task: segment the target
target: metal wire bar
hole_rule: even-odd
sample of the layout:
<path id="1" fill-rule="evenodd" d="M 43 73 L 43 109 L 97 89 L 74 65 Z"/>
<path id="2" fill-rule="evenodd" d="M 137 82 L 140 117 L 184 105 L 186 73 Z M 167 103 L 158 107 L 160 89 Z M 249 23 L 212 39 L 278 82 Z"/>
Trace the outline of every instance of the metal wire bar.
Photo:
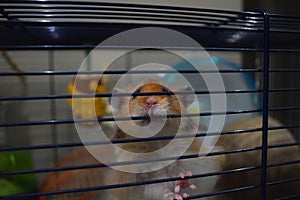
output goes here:
<path id="1" fill-rule="evenodd" d="M 173 49 L 180 50 L 203 51 L 204 49 L 200 47 L 178 46 L 109 46 L 81 45 L 75 45 L 77 44 L 69 45 L 55 45 L 51 44 L 53 45 L 22 45 L 14 46 L 16 45 L 8 46 L 0 46 L 0 50 L 75 50 L 98 49 L 139 49 L 152 48 L 156 49 L 175 50 Z M 205 47 L 206 52 L 207 51 L 229 51 L 256 52 L 262 52 L 263 50 L 259 48 L 252 48 L 230 47 Z"/>
<path id="2" fill-rule="evenodd" d="M 141 120 L 150 119 L 150 117 L 148 116 L 137 116 L 133 117 L 114 117 L 95 118 L 81 119 L 53 120 L 46 120 L 32 121 L 12 122 L 4 123 L 0 123 L 0 127 L 4 127 L 23 126 L 43 125 L 60 124 L 68 124 L 77 123 L 98 122 L 103 122 L 120 121 Z M 172 114 L 164 116 L 153 116 L 153 118 L 166 118 L 164 117 L 171 118 L 192 117 L 206 116 L 217 115 L 226 115 L 235 114 L 250 113 L 254 113 L 261 112 L 260 108 L 254 110 L 241 110 L 237 111 L 217 112 L 208 112 L 188 114 Z"/>
<path id="3" fill-rule="evenodd" d="M 280 180 L 269 182 L 266 184 L 269 186 L 281 184 L 287 183 L 291 182 L 300 181 L 300 177 L 294 177 L 296 178 L 291 178 L 283 180 Z"/>
<path id="4" fill-rule="evenodd" d="M 110 93 L 92 94 L 88 94 L 58 95 L 51 95 L 31 96 L 24 96 L 6 97 L 2 97 L 0 98 L 0 102 L 3 101 L 13 101 L 38 100 L 42 100 L 59 99 L 80 98 L 92 98 L 99 97 L 97 98 L 117 97 L 122 97 L 139 96 L 160 95 L 174 95 L 174 92 L 142 92 L 140 93 L 118 93 L 114 94 Z M 189 91 L 179 91 L 175 92 L 175 95 L 202 94 L 225 94 L 240 93 L 260 93 L 263 91 L 258 89 L 250 90 L 241 90 L 235 89 L 237 90 L 214 91 L 203 90 Z"/>
<path id="5" fill-rule="evenodd" d="M 51 144 L 35 145 L 24 146 L 14 147 L 0 147 L 0 152 L 2 151 L 6 151 L 27 150 L 35 150 L 46 149 L 57 148 L 78 147 L 95 145 L 99 145 L 112 144 L 110 143 L 117 144 L 121 143 L 138 142 L 151 141 L 162 140 L 175 139 L 180 138 L 184 138 L 212 136 L 220 135 L 220 133 L 218 132 L 210 132 L 202 131 L 194 135 L 195 134 L 190 135 L 178 136 L 175 138 L 172 136 L 163 136 L 147 138 L 122 139 L 111 140 L 110 142 L 105 141 L 93 142 L 87 142 L 83 144 L 82 142 L 72 143 Z M 248 133 L 257 131 L 261 131 L 261 128 L 254 128 L 252 129 L 234 130 L 222 132 L 221 135 L 238 134 Z"/>
<path id="6" fill-rule="evenodd" d="M 49 172 L 66 171 L 71 170 L 86 169 L 103 167 L 112 166 L 120 166 L 145 163 L 157 162 L 175 160 L 183 160 L 187 159 L 203 157 L 208 156 L 213 156 L 229 154 L 240 153 L 255 151 L 261 150 L 261 147 L 249 147 L 247 148 L 239 149 L 223 151 L 213 152 L 211 152 L 207 154 L 195 154 L 171 157 L 162 158 L 133 160 L 120 162 L 116 162 L 101 164 L 103 163 L 95 164 L 89 164 L 74 166 L 76 165 L 70 166 L 65 166 L 53 168 L 46 168 L 40 169 L 26 170 L 14 171 L 4 172 L 0 173 L 0 175 L 4 176 L 8 176 L 24 174 L 42 173 Z M 289 165 L 296 164 L 300 163 L 300 160 L 295 160 L 293 161 L 289 161 L 277 163 L 267 164 L 265 168 L 276 167 L 285 165 Z M 238 169 L 234 169 L 236 172 L 240 170 L 239 167 Z M 257 165 L 256 167 L 253 168 L 257 168 Z"/>
<path id="7" fill-rule="evenodd" d="M 258 185 L 253 185 L 249 186 L 239 187 L 235 188 L 226 190 L 210 193 L 203 194 L 199 195 L 194 195 L 187 198 L 189 199 L 197 199 L 206 197 L 215 196 L 223 194 L 231 193 L 240 191 L 249 190 L 255 189 L 261 187 Z"/>
<path id="8" fill-rule="evenodd" d="M 268 164 L 267 167 L 275 167 L 287 165 L 299 164 L 300 162 L 300 160 L 295 160 L 291 161 L 288 161 L 276 163 Z"/>
<path id="9" fill-rule="evenodd" d="M 182 160 L 196 158 L 208 156 L 214 156 L 227 154 L 240 153 L 254 151 L 261 150 L 261 147 L 248 147 L 250 148 L 246 148 L 234 150 L 220 151 L 216 152 L 212 152 L 205 154 L 198 154 L 184 155 L 179 157 L 177 156 L 168 157 L 162 158 L 144 159 L 134 160 L 119 162 L 115 162 L 102 164 L 103 163 L 95 164 L 87 164 L 81 165 L 65 166 L 52 168 L 47 168 L 28 170 L 24 170 L 14 171 L 4 172 L 0 173 L 0 175 L 4 176 L 8 176 L 24 174 L 44 173 L 49 172 L 66 171 L 71 170 L 86 169 L 103 167 L 112 166 L 120 166 L 138 164 L 146 163 L 159 162 L 174 160 Z"/>
<path id="10" fill-rule="evenodd" d="M 293 146 L 300 146 L 300 142 L 296 142 L 294 143 L 287 143 L 283 144 L 269 145 L 268 146 L 269 149 L 276 148 L 288 147 Z"/>
<path id="11" fill-rule="evenodd" d="M 75 13 L 72 15 L 57 15 L 53 15 L 47 16 L 49 15 L 40 16 L 45 20 L 49 19 L 53 20 L 49 23 L 55 23 L 54 20 L 55 18 L 59 19 L 63 18 L 64 20 L 71 19 L 84 19 L 91 20 L 89 19 L 100 20 L 135 20 L 131 23 L 135 23 L 134 21 L 138 21 L 136 22 L 137 24 L 139 20 L 145 23 L 145 21 L 149 21 L 150 24 L 153 21 L 158 21 L 162 24 L 163 22 L 168 23 L 178 23 L 178 25 L 193 24 L 196 26 L 204 25 L 211 26 L 216 26 L 220 24 L 218 20 L 216 24 L 216 22 L 213 22 L 209 20 L 204 20 L 203 18 L 195 19 L 188 19 L 191 17 L 183 17 L 185 18 L 173 16 L 168 18 L 169 17 L 158 17 L 157 15 L 145 14 L 136 14 L 136 15 L 132 13 L 131 14 L 121 15 L 125 13 L 119 13 L 121 14 L 117 15 L 114 13 L 108 13 L 100 15 L 94 16 L 96 14 L 87 16 L 83 15 L 79 16 Z M 12 17 L 25 19 L 32 18 L 32 16 L 21 15 L 15 14 L 16 15 L 11 15 Z M 27 20 L 26 23 L 27 25 L 29 20 Z M 235 27 L 234 24 L 230 26 Z M 240 27 L 238 26 L 236 24 L 236 27 Z M 36 21 L 34 22 L 38 22 L 40 21 Z"/>
<path id="12" fill-rule="evenodd" d="M 300 16 L 292 15 L 287 15 L 279 14 L 269 13 L 270 18 L 272 19 L 276 19 L 281 18 L 283 20 L 285 19 L 288 21 L 286 22 L 290 21 L 286 19 L 288 19 L 292 19 L 293 20 L 298 19 L 299 21 L 300 17 Z"/>
<path id="13" fill-rule="evenodd" d="M 296 195 L 292 195 L 288 196 L 275 199 L 276 200 L 283 200 L 294 199 L 298 199 L 300 196 L 300 194 L 294 194 Z"/>
<path id="14" fill-rule="evenodd" d="M 144 13 L 122 12 L 110 13 L 112 12 L 99 12 L 101 11 L 94 12 L 90 11 L 86 12 L 82 11 L 46 11 L 48 12 L 42 11 L 10 11 L 10 18 L 26 19 L 30 18 L 45 19 L 51 19 L 51 20 L 64 18 L 65 19 L 102 19 L 100 20 L 107 19 L 128 20 L 153 21 L 168 22 L 185 23 L 189 23 L 202 24 L 210 26 L 226 25 L 229 21 L 227 17 L 225 19 L 219 18 L 220 19 L 214 18 L 207 18 L 205 14 L 199 15 L 168 15 L 165 13 L 161 14 L 155 13 L 156 14 L 150 13 Z M 247 27 L 253 27 L 254 23 L 250 21 L 249 23 L 242 23 L 238 20 L 233 23 L 230 23 L 230 26 L 237 27 L 243 24 Z"/>
<path id="15" fill-rule="evenodd" d="M 85 21 L 87 22 L 56 20 L 37 20 L 33 21 L 29 20 L 15 21 L 6 21 L 0 20 L 0 24 L 7 26 L 18 26 L 39 27 L 62 27 L 67 28 L 69 27 L 86 28 L 98 27 L 99 31 L 99 26 L 103 28 L 107 27 L 107 28 L 115 26 L 121 29 L 126 29 L 141 27 L 153 27 L 153 23 L 144 23 L 146 19 L 140 18 L 142 19 L 133 22 L 131 18 L 121 17 L 129 22 L 114 22 L 112 25 L 112 22 L 106 21 L 101 20 L 101 22 L 97 22 Z M 195 23 L 194 24 L 190 23 L 177 23 L 176 24 L 177 20 L 164 20 L 160 19 L 159 21 L 155 21 L 155 26 L 163 27 L 173 29 L 187 28 L 190 29 L 198 29 L 200 28 L 206 30 L 241 31 L 253 32 L 253 33 L 262 31 L 262 29 L 257 27 L 251 27 L 251 28 L 243 26 L 231 27 L 216 26 L 206 25 Z M 113 18 L 105 16 L 101 19 L 118 19 L 117 17 Z M 291 33 L 298 33 L 295 31 L 291 31 Z M 173 23 L 167 23 L 171 21 Z M 275 31 L 279 33 L 281 31 Z"/>
<path id="16" fill-rule="evenodd" d="M 207 17 L 211 17 L 212 20 L 221 19 L 223 18 L 228 19 L 227 22 L 231 19 L 233 21 L 237 20 L 241 20 L 241 17 L 236 15 L 230 15 L 222 13 L 206 12 L 201 12 L 201 13 L 193 11 L 187 11 L 182 8 L 180 9 L 164 9 L 162 13 L 160 9 L 147 8 L 127 7 L 107 5 L 91 6 L 86 7 L 82 6 L 77 6 L 73 4 L 69 6 L 62 5 L 64 6 L 58 5 L 47 5 L 48 11 L 56 11 L 60 10 L 62 12 L 71 10 L 78 11 L 82 11 L 78 14 L 85 12 L 90 13 L 94 11 L 107 11 L 114 12 L 112 11 L 119 12 L 126 12 L 145 13 L 145 12 L 157 14 L 179 15 L 183 16 L 187 15 L 188 16 L 198 15 Z M 28 12 L 30 15 L 32 11 L 33 12 L 43 12 L 44 14 L 48 14 L 48 12 L 39 11 L 40 7 L 36 5 L 21 5 L 23 6 L 17 5 L 7 5 L 5 6 L 0 6 L 2 8 L 9 9 L 9 13 L 12 14 L 18 13 L 20 14 Z M 248 23 L 254 23 L 253 20 Z"/>
<path id="17" fill-rule="evenodd" d="M 47 71 L 15 72 L 0 72 L 0 76 L 21 76 L 19 75 L 26 76 L 42 76 L 47 75 L 45 76 L 60 75 L 88 75 L 107 74 L 113 75 L 126 74 L 155 74 L 159 73 L 174 74 L 178 73 L 183 74 L 192 74 L 199 73 L 203 74 L 208 73 L 221 73 L 219 74 L 226 73 L 251 73 L 262 72 L 262 70 L 258 69 L 235 69 L 225 70 L 222 69 L 218 70 L 175 70 L 177 71 L 171 70 L 103 70 L 81 71 L 76 71 L 78 70 L 70 71 Z"/>
<path id="18" fill-rule="evenodd" d="M 173 47 L 169 46 L 107 46 L 75 45 L 58 45 L 51 44 L 47 45 L 20 45 L 16 46 L 14 45 L 9 46 L 3 45 L 0 46 L 0 50 L 75 50 L 98 49 L 138 49 L 151 48 L 155 49 L 176 50 L 186 50 L 197 51 L 195 50 L 201 51 L 205 50 L 206 51 L 215 51 L 236 52 L 263 52 L 263 49 L 259 48 L 233 47 L 215 47 L 205 46 L 205 48 L 190 47 L 174 46 Z M 300 53 L 300 49 L 274 48 L 270 48 L 270 53 Z"/>
<path id="19" fill-rule="evenodd" d="M 270 108 L 269 111 L 275 111 L 273 112 L 278 111 L 284 111 L 295 110 L 299 110 L 300 108 L 300 106 L 292 106 L 288 107 L 282 107 Z"/>
<path id="20" fill-rule="evenodd" d="M 110 20 L 119 19 L 128 20 L 128 22 L 118 23 L 114 23 L 115 25 L 119 24 L 120 26 L 125 25 L 151 25 L 151 21 L 160 22 L 156 25 L 168 27 L 199 27 L 205 29 L 212 29 L 244 31 L 250 32 L 251 31 L 263 31 L 262 26 L 252 26 L 246 23 L 236 24 L 232 23 L 229 27 L 228 23 L 224 22 L 215 23 L 207 21 L 196 21 L 180 19 L 165 18 L 145 17 L 127 16 L 119 15 L 113 16 L 103 15 L 98 17 L 94 16 L 74 16 L 63 15 L 59 16 L 44 16 L 44 19 L 28 20 L 22 20 L 12 21 L 0 20 L 0 23 L 5 24 L 18 25 L 41 26 L 77 26 L 95 26 L 101 24 L 108 25 L 112 23 L 108 21 L 95 22 L 85 21 L 87 22 L 70 21 L 54 20 L 54 18 L 75 19 L 93 19 Z M 281 26 L 280 29 L 278 27 L 277 29 L 273 28 L 268 31 L 271 33 L 283 33 L 285 34 L 289 33 L 296 34 L 300 34 L 300 30 L 296 30 L 290 29 L 292 27 L 286 27 L 284 30 Z M 20 16 L 16 15 L 16 17 L 21 17 L 26 18 L 26 16 Z M 148 23 L 144 22 L 148 20 Z M 177 24 L 171 24 L 175 22 Z"/>
<path id="21" fill-rule="evenodd" d="M 268 147 L 267 149 L 268 143 L 268 120 L 269 112 L 268 114 L 269 104 L 269 54 L 270 56 L 269 47 L 269 39 L 270 35 L 269 18 L 268 13 L 267 13 L 263 10 L 262 9 L 261 13 L 264 18 L 264 52 L 263 56 L 264 56 L 263 60 L 264 64 L 263 73 L 263 107 L 262 118 L 263 116 L 262 123 L 262 139 L 261 160 L 261 167 L 262 165 L 261 172 L 260 193 L 260 199 L 266 199 L 266 194 L 267 172 L 267 165 Z"/>
<path id="22" fill-rule="evenodd" d="M 50 119 L 57 119 L 57 115 L 56 102 L 54 99 L 51 99 L 50 102 Z M 49 95 L 55 95 L 56 93 L 56 88 L 55 84 L 56 80 L 55 81 L 55 76 L 49 76 Z M 55 70 L 54 57 L 54 53 L 53 51 L 49 51 L 48 54 L 48 69 L 49 71 L 53 71 Z M 52 124 L 51 127 L 51 137 L 52 143 L 58 143 L 58 135 L 57 124 Z M 53 158 L 54 162 L 57 162 L 59 158 L 58 148 L 53 148 Z"/>
<path id="23" fill-rule="evenodd" d="M 275 49 L 270 48 L 270 53 L 299 53 L 300 51 L 300 49 L 294 49 L 292 48 L 288 49 L 284 48 L 280 49 L 279 48 Z"/>
<path id="24" fill-rule="evenodd" d="M 270 91 L 268 92 L 296 92 L 300 91 L 300 88 L 273 88 L 268 90 Z"/>
<path id="25" fill-rule="evenodd" d="M 283 73 L 281 72 L 285 73 L 298 72 L 300 72 L 300 69 L 286 68 L 282 68 L 280 69 L 270 69 L 269 72 L 272 73 Z"/>
<path id="26" fill-rule="evenodd" d="M 275 130 L 284 129 L 299 128 L 300 126 L 299 124 L 294 124 L 296 125 L 288 125 L 278 126 L 274 127 L 276 126 L 272 127 L 269 127 L 269 130 Z"/>
<path id="27" fill-rule="evenodd" d="M 191 7 L 173 6 L 175 5 L 169 6 L 171 5 L 164 6 L 166 5 L 140 4 L 125 3 L 107 2 L 96 2 L 74 1 L 69 1 L 65 2 L 55 1 L 48 0 L 47 2 L 25 1 L 4 1 L 4 0 L 1 2 L 7 4 L 30 5 L 34 4 L 39 5 L 64 5 L 75 6 L 73 5 L 80 6 L 105 6 L 116 7 L 131 8 L 152 9 L 157 9 L 161 11 L 170 10 L 184 10 L 192 12 L 207 12 L 218 13 L 235 14 L 233 15 L 241 14 L 245 15 L 248 14 L 250 18 L 252 16 L 257 18 L 254 19 L 261 19 L 261 16 L 256 12 L 244 12 L 238 11 L 210 9 Z"/>

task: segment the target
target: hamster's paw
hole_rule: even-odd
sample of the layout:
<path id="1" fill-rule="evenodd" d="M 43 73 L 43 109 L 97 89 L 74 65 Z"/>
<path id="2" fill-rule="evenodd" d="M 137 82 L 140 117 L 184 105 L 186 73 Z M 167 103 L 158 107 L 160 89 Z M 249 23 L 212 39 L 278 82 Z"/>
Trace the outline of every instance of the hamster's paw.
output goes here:
<path id="1" fill-rule="evenodd" d="M 183 180 L 176 181 L 175 190 L 174 188 L 174 193 L 172 192 L 170 192 L 166 194 L 165 193 L 164 200 L 183 200 L 188 198 L 190 196 L 186 193 L 179 194 L 180 190 L 183 189 L 188 188 L 193 190 L 197 189 L 195 185 L 191 183 L 187 178 L 192 176 L 192 173 L 190 172 L 185 173 L 187 174 L 182 173 L 181 172 L 179 176 L 181 180 L 182 179 Z"/>
<path id="2" fill-rule="evenodd" d="M 183 199 L 188 197 L 189 196 L 184 197 L 183 195 L 177 194 L 170 192 L 171 193 L 167 193 L 164 197 L 164 200 L 183 200 Z"/>
<path id="3" fill-rule="evenodd" d="M 189 188 L 193 190 L 197 189 L 196 186 L 191 183 L 186 177 L 191 177 L 192 175 L 192 173 L 190 172 L 185 173 L 187 174 L 182 173 L 181 172 L 179 176 L 182 180 L 177 181 L 176 184 L 175 189 L 175 193 L 179 193 L 180 192 L 180 188 L 181 189 Z"/>

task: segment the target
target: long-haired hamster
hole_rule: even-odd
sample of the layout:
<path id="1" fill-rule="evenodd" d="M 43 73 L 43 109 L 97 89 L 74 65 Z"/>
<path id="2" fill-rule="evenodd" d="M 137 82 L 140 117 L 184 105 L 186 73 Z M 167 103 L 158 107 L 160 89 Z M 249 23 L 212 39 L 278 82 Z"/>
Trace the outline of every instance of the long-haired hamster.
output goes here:
<path id="1" fill-rule="evenodd" d="M 199 137 L 182 137 L 176 138 L 176 132 L 179 136 L 183 136 L 198 132 L 198 126 L 194 119 L 186 117 L 174 117 L 174 115 L 181 115 L 187 113 L 186 109 L 194 100 L 193 95 L 175 95 L 177 90 L 184 91 L 191 91 L 185 88 L 172 91 L 165 83 L 155 80 L 148 80 L 135 88 L 132 96 L 125 98 L 119 96 L 113 109 L 122 117 L 133 117 L 142 116 L 143 118 L 131 121 L 131 124 L 125 121 L 121 121 L 121 126 L 125 126 L 125 128 L 118 128 L 114 136 L 115 139 L 131 139 L 138 138 L 129 133 L 135 133 L 141 138 L 141 134 L 145 134 L 145 138 L 170 137 L 159 140 L 144 141 L 116 144 L 120 148 L 115 151 L 116 162 L 121 162 L 152 159 L 159 159 L 177 155 L 195 155 L 205 153 L 200 151 L 204 145 Z M 107 185 L 123 183 L 131 183 L 168 178 L 174 178 L 181 177 L 181 180 L 135 186 L 131 187 L 125 187 L 111 190 L 118 200 L 134 199 L 151 200 L 178 200 L 186 198 L 190 195 L 212 192 L 218 177 L 213 176 L 198 178 L 192 176 L 212 172 L 220 171 L 225 158 L 222 156 L 206 156 L 187 159 L 175 159 L 171 162 L 161 161 L 157 162 L 145 163 L 138 165 L 133 164 L 121 166 L 118 170 L 112 169 L 106 180 Z M 147 135 L 147 127 L 154 123 L 153 128 L 163 120 L 162 125 L 155 135 Z M 141 133 L 141 129 L 146 131 Z M 142 95 L 144 92 L 149 94 Z M 157 94 L 161 92 L 165 94 Z"/>

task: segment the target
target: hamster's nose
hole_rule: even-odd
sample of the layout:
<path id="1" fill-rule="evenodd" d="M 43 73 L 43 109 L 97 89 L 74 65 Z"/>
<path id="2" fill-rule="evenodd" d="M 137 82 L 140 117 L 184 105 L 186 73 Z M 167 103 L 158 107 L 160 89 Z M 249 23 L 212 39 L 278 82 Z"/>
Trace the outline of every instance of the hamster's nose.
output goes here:
<path id="1" fill-rule="evenodd" d="M 146 101 L 146 105 L 149 109 L 150 108 L 158 103 L 157 100 L 158 99 L 153 96 L 150 97 L 148 97 Z"/>

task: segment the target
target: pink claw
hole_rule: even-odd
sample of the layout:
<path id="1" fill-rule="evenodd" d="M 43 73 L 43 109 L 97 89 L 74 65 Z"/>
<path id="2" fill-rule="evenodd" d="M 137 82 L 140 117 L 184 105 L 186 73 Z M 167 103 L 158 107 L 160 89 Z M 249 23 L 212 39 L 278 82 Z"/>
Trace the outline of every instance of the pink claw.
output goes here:
<path id="1" fill-rule="evenodd" d="M 186 199 L 190 196 L 186 193 L 179 194 L 180 190 L 182 189 L 189 188 L 193 190 L 196 189 L 196 186 L 191 183 L 186 177 L 192 177 L 192 173 L 190 172 L 185 173 L 187 174 L 182 173 L 181 172 L 179 176 L 181 180 L 177 181 L 174 189 L 175 193 L 169 193 L 165 194 L 164 199 L 171 200 L 181 200 Z"/>
<path id="2" fill-rule="evenodd" d="M 191 183 L 188 179 L 184 179 L 185 177 L 191 177 L 192 175 L 192 173 L 191 172 L 187 172 L 185 176 L 183 173 L 180 173 L 179 177 L 184 180 L 177 181 L 175 188 L 175 193 L 179 193 L 180 189 L 182 189 L 189 188 L 193 190 L 196 189 L 196 186 Z"/>
<path id="3" fill-rule="evenodd" d="M 192 175 L 192 173 L 191 172 L 187 172 L 186 175 L 187 177 L 191 177 Z"/>
<path id="4" fill-rule="evenodd" d="M 184 173 L 180 173 L 179 177 L 183 179 L 184 179 L 185 176 Z"/>
<path id="5" fill-rule="evenodd" d="M 169 194 L 167 198 L 169 199 L 167 200 L 183 200 L 183 197 L 181 195 L 172 193 L 170 194 Z"/>
<path id="6" fill-rule="evenodd" d="M 197 189 L 198 188 L 194 185 L 192 184 L 188 187 L 193 190 Z"/>
<path id="7" fill-rule="evenodd" d="M 190 196 L 186 193 L 183 193 L 182 196 L 184 198 L 188 198 Z"/>
<path id="8" fill-rule="evenodd" d="M 176 185 L 174 191 L 176 192 L 174 193 L 179 193 L 181 186 L 180 185 Z"/>

